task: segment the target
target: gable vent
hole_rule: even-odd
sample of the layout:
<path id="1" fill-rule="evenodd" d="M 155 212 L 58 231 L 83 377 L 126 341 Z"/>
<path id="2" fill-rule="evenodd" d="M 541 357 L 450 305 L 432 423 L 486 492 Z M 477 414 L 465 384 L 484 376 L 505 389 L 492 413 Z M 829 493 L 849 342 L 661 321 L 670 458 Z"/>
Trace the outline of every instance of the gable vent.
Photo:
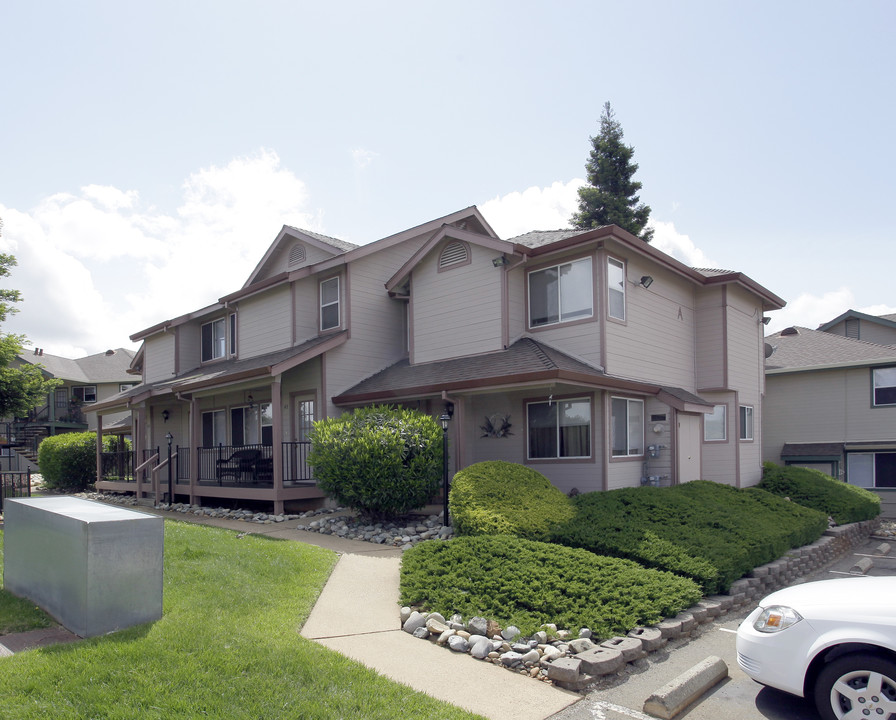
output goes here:
<path id="1" fill-rule="evenodd" d="M 441 253 L 439 260 L 439 269 L 466 262 L 468 259 L 468 251 L 466 245 L 461 242 L 452 242 L 445 246 Z"/>
<path id="2" fill-rule="evenodd" d="M 301 244 L 297 244 L 292 246 L 289 252 L 288 261 L 288 265 L 291 267 L 299 264 L 305 261 L 306 255 L 305 247 Z"/>
<path id="3" fill-rule="evenodd" d="M 849 338 L 860 339 L 860 319 L 847 319 L 845 322 L 845 336 Z"/>

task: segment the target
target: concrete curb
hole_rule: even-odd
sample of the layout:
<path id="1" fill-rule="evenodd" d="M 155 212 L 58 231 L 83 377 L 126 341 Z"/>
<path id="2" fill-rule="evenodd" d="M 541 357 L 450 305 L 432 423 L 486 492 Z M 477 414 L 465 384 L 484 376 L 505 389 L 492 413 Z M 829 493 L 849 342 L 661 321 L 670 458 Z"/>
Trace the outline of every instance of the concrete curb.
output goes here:
<path id="1" fill-rule="evenodd" d="M 668 720 L 675 717 L 718 683 L 728 677 L 728 667 L 722 659 L 716 656 L 710 656 L 662 687 L 650 696 L 644 703 L 644 712 Z"/>

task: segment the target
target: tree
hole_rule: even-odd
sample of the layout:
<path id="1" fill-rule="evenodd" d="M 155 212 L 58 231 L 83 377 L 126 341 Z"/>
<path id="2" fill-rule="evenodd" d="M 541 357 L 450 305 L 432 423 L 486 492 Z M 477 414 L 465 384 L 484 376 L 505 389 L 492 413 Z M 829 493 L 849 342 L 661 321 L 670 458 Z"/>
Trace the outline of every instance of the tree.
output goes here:
<path id="1" fill-rule="evenodd" d="M 46 378 L 40 368 L 29 363 L 13 364 L 17 357 L 23 350 L 24 336 L 0 332 L 0 419 L 26 415 L 35 406 L 44 402 L 47 394 L 54 388 L 58 381 Z M 22 301 L 21 292 L 13 289 L 0 288 L 0 323 L 17 311 L 13 304 Z M 10 276 L 10 268 L 17 264 L 14 256 L 0 252 L 0 277 Z"/>
<path id="2" fill-rule="evenodd" d="M 653 228 L 646 228 L 651 208 L 640 201 L 639 192 L 643 184 L 633 179 L 639 165 L 632 162 L 634 147 L 623 144 L 623 130 L 612 109 L 610 103 L 606 101 L 600 121 L 600 134 L 591 138 L 592 148 L 586 168 L 589 185 L 579 188 L 579 211 L 573 214 L 569 222 L 578 229 L 590 229 L 610 224 L 614 224 L 639 237 L 646 242 L 650 242 L 653 236 Z"/>

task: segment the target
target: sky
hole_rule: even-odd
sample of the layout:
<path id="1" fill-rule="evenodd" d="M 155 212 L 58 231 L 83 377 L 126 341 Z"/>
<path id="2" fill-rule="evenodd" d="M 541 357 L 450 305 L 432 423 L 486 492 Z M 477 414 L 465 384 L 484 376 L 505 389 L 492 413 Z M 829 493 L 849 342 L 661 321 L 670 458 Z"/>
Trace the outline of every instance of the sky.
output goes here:
<path id="1" fill-rule="evenodd" d="M 18 264 L 0 286 L 20 289 L 25 300 L 0 330 L 27 335 L 28 344 L 68 358 L 134 345 L 129 336 L 166 319 L 199 309 L 240 288 L 285 223 L 364 244 L 475 204 L 503 239 L 531 230 L 567 228 L 604 103 L 610 101 L 638 167 L 642 201 L 650 205 L 656 247 L 693 266 L 741 271 L 788 302 L 771 316 L 768 333 L 793 324 L 812 328 L 850 309 L 877 314 L 896 312 L 889 262 L 894 258 L 896 5 L 892 0 L 730 1 L 483 0 L 443 2 L 156 0 L 150 3 L 86 0 L 80 2 L 4 0 L 0 7 L 0 252 L 14 254 Z"/>

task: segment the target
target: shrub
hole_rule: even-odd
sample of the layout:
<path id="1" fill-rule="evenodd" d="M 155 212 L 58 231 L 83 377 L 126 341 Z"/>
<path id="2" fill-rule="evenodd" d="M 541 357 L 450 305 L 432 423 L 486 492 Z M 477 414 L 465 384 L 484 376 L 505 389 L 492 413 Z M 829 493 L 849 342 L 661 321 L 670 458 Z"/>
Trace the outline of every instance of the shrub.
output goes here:
<path id="1" fill-rule="evenodd" d="M 421 543 L 404 552 L 401 569 L 401 602 L 441 613 L 446 617 L 456 612 L 467 618 L 478 615 L 493 619 L 505 626 L 514 624 L 526 635 L 533 634 L 543 623 L 554 623 L 571 631 L 588 626 L 597 637 L 605 638 L 624 634 L 633 627 L 655 623 L 693 605 L 703 594 L 693 581 L 664 572 L 644 568 L 631 561 L 598 556 L 588 551 L 506 536 L 476 536 Z"/>
<path id="2" fill-rule="evenodd" d="M 784 500 L 759 489 L 741 490 L 708 481 L 696 481 L 669 488 L 634 488 L 585 494 L 575 498 L 576 517 L 552 532 L 551 540 L 564 545 L 584 548 L 596 553 L 631 559 L 650 567 L 667 570 L 692 578 L 709 594 L 727 589 L 731 583 L 757 566 L 778 558 L 791 548 L 814 542 L 824 531 L 828 523 L 824 514 Z"/>
<path id="3" fill-rule="evenodd" d="M 551 527 L 572 518 L 574 510 L 567 496 L 552 485 L 543 475 L 532 469 L 521 465 L 499 461 L 487 461 L 472 465 L 458 472 L 453 478 L 449 500 L 449 507 L 455 532 L 460 535 L 487 535 L 508 534 L 535 540 L 546 540 Z"/>
<path id="4" fill-rule="evenodd" d="M 45 484 L 48 488 L 70 491 L 81 491 L 96 480 L 96 432 L 69 433 L 47 437 L 40 444 L 38 450 L 38 464 Z M 103 451 L 108 452 L 120 450 L 120 439 L 106 434 L 103 438 Z"/>
<path id="5" fill-rule="evenodd" d="M 783 467 L 770 463 L 765 463 L 763 471 L 763 479 L 759 487 L 775 495 L 788 498 L 795 503 L 826 513 L 838 524 L 845 524 L 872 519 L 880 515 L 880 498 L 868 490 L 839 481 L 817 470 L 792 466 Z"/>
<path id="6" fill-rule="evenodd" d="M 359 409 L 336 418 L 328 418 L 315 423 L 310 435 L 312 445 L 308 458 L 320 488 L 339 502 L 372 517 L 385 517 L 401 515 L 425 505 L 437 491 L 442 477 L 442 429 L 433 418 L 417 411 L 387 406 L 374 406 Z"/>

